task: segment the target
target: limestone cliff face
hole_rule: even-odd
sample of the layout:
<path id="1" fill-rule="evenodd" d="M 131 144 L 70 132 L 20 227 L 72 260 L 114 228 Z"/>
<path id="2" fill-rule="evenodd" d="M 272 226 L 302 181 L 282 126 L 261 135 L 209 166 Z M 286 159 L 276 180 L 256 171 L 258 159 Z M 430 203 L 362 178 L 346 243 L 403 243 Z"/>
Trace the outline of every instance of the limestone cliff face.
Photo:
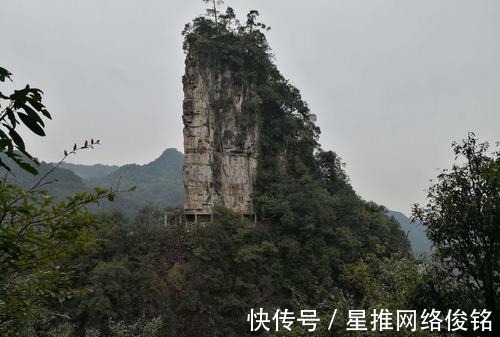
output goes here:
<path id="1" fill-rule="evenodd" d="M 211 213 L 215 206 L 221 205 L 240 213 L 253 214 L 253 197 L 257 166 L 259 130 L 258 129 L 255 89 L 237 72 L 208 57 L 191 52 L 187 55 L 185 73 L 183 80 L 184 94 L 183 111 L 185 160 L 184 165 L 184 182 L 186 194 L 184 209 L 185 213 Z"/>

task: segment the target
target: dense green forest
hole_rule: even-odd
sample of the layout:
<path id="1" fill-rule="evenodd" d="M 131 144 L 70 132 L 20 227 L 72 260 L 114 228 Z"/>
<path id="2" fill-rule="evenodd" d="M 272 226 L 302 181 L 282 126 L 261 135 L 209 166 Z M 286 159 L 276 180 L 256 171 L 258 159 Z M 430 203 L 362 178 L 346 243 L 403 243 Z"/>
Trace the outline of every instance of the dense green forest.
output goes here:
<path id="1" fill-rule="evenodd" d="M 67 186 L 67 198 L 53 198 L 47 191 L 53 166 L 37 162 L 27 149 L 16 129 L 22 126 L 43 137 L 45 122 L 52 117 L 43 104 L 40 90 L 27 87 L 10 94 L 2 93 L 0 145 L 1 165 L 8 171 L 27 171 L 16 175 L 39 174 L 24 185 L 12 184 L 8 174 L 0 182 L 0 333 L 4 336 L 43 337 L 90 336 L 245 336 L 254 334 L 300 336 L 312 334 L 296 323 L 291 331 L 251 332 L 247 317 L 251 309 L 262 308 L 272 313 L 279 308 L 299 312 L 304 309 L 317 309 L 322 322 L 314 333 L 318 336 L 373 336 L 383 334 L 378 331 L 353 332 L 345 329 L 348 309 L 463 310 L 468 313 L 474 308 L 489 309 L 496 330 L 499 315 L 500 261 L 500 157 L 472 134 L 466 139 L 453 145 L 454 154 L 461 159 L 449 170 L 442 172 L 429 190 L 428 205 L 414 205 L 414 217 L 424 225 L 434 247 L 432 258 L 420 259 L 412 255 L 408 239 L 398 223 L 387 215 L 384 207 L 362 200 L 352 188 L 340 158 L 333 152 L 322 149 L 318 142 L 320 131 L 311 112 L 298 91 L 276 68 L 265 34 L 268 28 L 258 20 L 258 12 L 252 10 L 241 23 L 231 8 L 221 13 L 215 7 L 186 26 L 184 33 L 184 51 L 201 56 L 214 67 L 229 68 L 255 87 L 257 94 L 251 102 L 262 134 L 255 200 L 259 220 L 256 226 L 249 226 L 229 210 L 218 208 L 215 222 L 203 227 L 164 226 L 164 208 L 152 205 L 127 214 L 119 211 L 98 211 L 93 207 L 139 192 L 130 190 L 129 185 L 156 185 L 158 171 L 164 174 L 163 187 L 153 196 L 137 195 L 157 203 L 163 197 L 163 188 L 180 178 L 172 175 L 180 161 L 166 165 L 156 161 L 144 166 L 125 166 L 91 179 L 102 183 L 106 177 L 123 177 L 123 184 L 91 188 L 71 171 L 63 170 L 73 182 Z M 386 334 L 397 336 L 438 336 L 440 332 L 393 330 Z M 98 145 L 98 141 L 90 140 L 65 152 L 63 158 Z M 494 332 L 473 331 L 456 331 L 463 336 L 494 336 Z M 329 332 L 327 323 L 334 308 L 340 311 Z M 11 73 L 0 67 L 0 81 L 11 79 Z M 138 180 L 137 171 L 149 171 Z"/>

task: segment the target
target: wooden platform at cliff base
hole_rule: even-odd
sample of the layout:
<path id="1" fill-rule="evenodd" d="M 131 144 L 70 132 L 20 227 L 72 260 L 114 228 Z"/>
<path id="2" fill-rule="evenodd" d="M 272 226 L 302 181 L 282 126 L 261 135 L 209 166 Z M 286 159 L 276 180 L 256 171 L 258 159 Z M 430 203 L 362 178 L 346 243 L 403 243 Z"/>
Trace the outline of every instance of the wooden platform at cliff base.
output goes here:
<path id="1" fill-rule="evenodd" d="M 203 213 L 185 212 L 181 210 L 176 210 L 178 211 L 168 213 L 168 211 L 165 215 L 165 224 L 171 226 L 188 225 L 201 225 L 208 224 L 212 223 L 217 220 L 217 215 L 213 213 Z M 242 223 L 252 226 L 255 226 L 257 223 L 257 216 L 256 212 L 251 214 L 242 214 L 240 215 Z"/>

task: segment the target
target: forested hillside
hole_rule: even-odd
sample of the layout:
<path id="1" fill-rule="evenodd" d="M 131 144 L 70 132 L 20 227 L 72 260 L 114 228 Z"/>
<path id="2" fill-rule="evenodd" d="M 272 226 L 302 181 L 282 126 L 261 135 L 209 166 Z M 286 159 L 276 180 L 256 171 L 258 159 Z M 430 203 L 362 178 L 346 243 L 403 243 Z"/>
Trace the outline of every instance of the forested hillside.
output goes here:
<path id="1" fill-rule="evenodd" d="M 23 188 L 28 189 L 37 185 L 37 184 L 43 176 L 49 174 L 48 179 L 43 181 L 43 185 L 39 187 L 45 190 L 51 195 L 54 196 L 57 200 L 61 200 L 76 193 L 82 192 L 88 189 L 84 179 L 83 179 L 70 170 L 62 168 L 55 168 L 54 164 L 48 163 L 42 161 L 38 167 L 38 175 L 34 175 L 17 166 L 14 162 L 5 156 L 1 156 L 1 160 L 10 166 L 11 171 L 9 172 L 4 168 L 0 168 L 0 174 L 6 177 L 6 182 L 16 184 Z"/>
<path id="2" fill-rule="evenodd" d="M 165 150 L 158 158 L 147 164 L 143 165 L 131 164 L 122 166 L 105 176 L 98 178 L 86 179 L 85 184 L 92 187 L 97 186 L 106 187 L 119 185 L 123 188 L 137 187 L 133 192 L 120 194 L 112 204 L 106 202 L 101 206 L 105 209 L 117 209 L 129 215 L 133 215 L 141 208 L 147 205 L 155 205 L 161 208 L 172 207 L 181 207 L 184 199 L 184 191 L 182 177 L 183 154 L 175 149 L 171 148 Z"/>
<path id="3" fill-rule="evenodd" d="M 168 207 L 172 208 L 181 207 L 184 199 L 184 192 L 182 178 L 183 154 L 175 149 L 166 149 L 156 160 L 144 165 L 131 164 L 122 166 L 90 165 L 80 165 L 68 163 L 62 163 L 56 167 L 57 163 L 51 163 L 41 162 L 39 169 L 39 175 L 35 176 L 15 166 L 8 158 L 3 159 L 12 166 L 12 171 L 8 175 L 5 169 L 0 169 L 7 177 L 7 181 L 18 184 L 26 189 L 35 185 L 42 176 L 51 171 L 47 181 L 41 187 L 58 200 L 62 200 L 67 197 L 79 192 L 92 191 L 95 187 L 128 189 L 135 186 L 135 190 L 117 195 L 113 202 L 103 201 L 98 205 L 91 207 L 96 211 L 104 211 L 117 210 L 123 212 L 129 216 L 133 216 L 144 206 L 153 205 L 163 209 Z"/>

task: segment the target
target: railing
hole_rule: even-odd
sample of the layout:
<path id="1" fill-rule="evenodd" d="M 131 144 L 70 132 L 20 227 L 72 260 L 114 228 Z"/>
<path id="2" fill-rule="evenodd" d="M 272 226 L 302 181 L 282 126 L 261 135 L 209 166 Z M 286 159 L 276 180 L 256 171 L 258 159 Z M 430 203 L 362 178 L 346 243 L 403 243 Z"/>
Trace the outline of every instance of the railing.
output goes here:
<path id="1" fill-rule="evenodd" d="M 165 225 L 168 226 L 191 225 L 203 225 L 212 223 L 217 219 L 217 215 L 213 213 L 207 213 L 185 212 L 182 210 L 176 210 L 176 211 L 165 212 Z M 257 213 L 252 213 L 250 214 L 241 214 L 241 221 L 254 226 L 257 224 Z"/>

